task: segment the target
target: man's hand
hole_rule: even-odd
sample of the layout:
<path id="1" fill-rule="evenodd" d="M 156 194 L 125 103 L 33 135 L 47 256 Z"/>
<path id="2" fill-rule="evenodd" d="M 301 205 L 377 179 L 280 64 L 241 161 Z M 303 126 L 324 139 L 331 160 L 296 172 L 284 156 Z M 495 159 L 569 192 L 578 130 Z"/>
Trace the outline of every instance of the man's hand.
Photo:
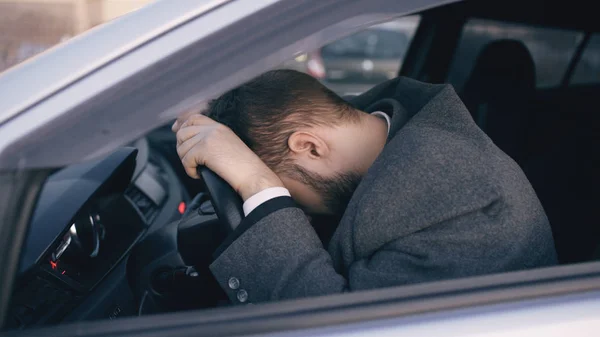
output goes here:
<path id="1" fill-rule="evenodd" d="M 191 177 L 198 179 L 197 166 L 206 166 L 226 181 L 241 196 L 244 201 L 253 195 L 267 188 L 274 187 L 283 187 L 283 184 L 277 175 L 264 164 L 257 155 L 250 150 L 229 128 L 203 115 L 192 115 L 182 124 L 172 127 L 177 133 L 177 151 L 187 174 Z"/>
<path id="2" fill-rule="evenodd" d="M 172 131 L 176 133 L 181 127 L 184 122 L 188 120 L 191 116 L 195 115 L 202 114 L 207 110 L 208 105 L 206 101 L 205 101 L 201 103 L 200 103 L 192 108 L 185 111 L 177 117 L 177 119 L 172 126 Z"/>

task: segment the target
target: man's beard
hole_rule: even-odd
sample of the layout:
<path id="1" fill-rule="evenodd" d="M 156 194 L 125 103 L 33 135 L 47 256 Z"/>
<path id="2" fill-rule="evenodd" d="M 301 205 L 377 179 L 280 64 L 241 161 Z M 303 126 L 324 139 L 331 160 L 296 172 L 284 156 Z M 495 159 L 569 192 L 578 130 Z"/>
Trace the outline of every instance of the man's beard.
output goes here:
<path id="1" fill-rule="evenodd" d="M 362 176 L 357 172 L 351 171 L 337 174 L 333 177 L 327 178 L 313 172 L 311 172 L 297 165 L 295 169 L 297 170 L 299 180 L 303 183 L 309 186 L 321 197 L 325 207 L 328 211 L 328 215 L 335 217 L 339 221 L 343 215 L 353 194 L 361 180 Z"/>

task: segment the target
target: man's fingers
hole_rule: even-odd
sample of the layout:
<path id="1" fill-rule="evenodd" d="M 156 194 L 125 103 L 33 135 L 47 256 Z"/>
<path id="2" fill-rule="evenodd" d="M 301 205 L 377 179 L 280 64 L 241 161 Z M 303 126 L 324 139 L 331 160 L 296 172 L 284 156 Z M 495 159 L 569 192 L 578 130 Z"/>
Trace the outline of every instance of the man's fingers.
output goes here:
<path id="1" fill-rule="evenodd" d="M 173 124 L 171 128 L 173 132 L 177 132 L 181 129 L 187 126 L 194 125 L 198 125 L 212 122 L 215 123 L 213 120 L 203 115 L 197 114 L 187 116 L 178 118 Z M 197 120 L 196 118 L 197 116 L 201 116 L 210 120 L 208 121 L 207 121 L 203 119 L 202 118 Z M 190 121 L 189 123 L 187 122 Z"/>
<path id="2" fill-rule="evenodd" d="M 180 129 L 186 127 L 194 125 L 205 125 L 216 124 L 217 122 L 210 118 L 204 115 L 198 114 L 194 114 L 196 115 L 193 115 L 188 118 L 181 124 Z"/>
<path id="3" fill-rule="evenodd" d="M 229 128 L 203 115 L 191 115 L 183 124 L 173 125 L 173 129 L 178 129 L 176 136 L 177 140 L 177 152 L 187 174 L 193 178 L 199 178 L 196 168 L 200 165 L 206 165 L 206 159 L 210 157 L 210 164 L 218 166 L 223 163 L 223 159 L 219 159 L 217 148 L 223 151 L 222 146 L 234 144 L 244 147 L 246 147 Z M 230 157 L 233 154 L 229 153 Z"/>
<path id="4" fill-rule="evenodd" d="M 196 115 L 188 115 L 181 116 L 177 118 L 177 119 L 172 126 L 172 130 L 173 132 L 177 132 L 182 128 L 186 121 Z"/>
<path id="5" fill-rule="evenodd" d="M 171 128 L 174 133 L 178 132 L 180 128 L 180 125 L 179 120 L 176 120 L 172 126 Z"/>
<path id="6" fill-rule="evenodd" d="M 197 155 L 198 154 L 193 151 L 186 153 L 182 159 L 182 163 L 186 172 L 191 178 L 198 179 L 200 178 L 197 172 L 197 170 L 198 166 L 202 164 L 202 161 L 200 157 L 199 159 Z"/>
<path id="7" fill-rule="evenodd" d="M 208 102 L 205 101 L 190 109 L 180 114 L 172 126 L 172 131 L 176 133 L 180 129 L 182 124 L 191 116 L 197 115 L 206 112 L 208 106 Z"/>
<path id="8" fill-rule="evenodd" d="M 207 126 L 201 125 L 197 126 L 189 126 L 180 128 L 176 135 L 177 143 L 178 146 L 199 134 L 204 134 L 208 130 Z"/>
<path id="9" fill-rule="evenodd" d="M 188 153 L 191 150 L 199 143 L 203 140 L 204 136 L 204 135 L 200 134 L 196 134 L 196 135 L 188 139 L 177 146 L 177 152 L 180 159 L 183 159 Z"/>

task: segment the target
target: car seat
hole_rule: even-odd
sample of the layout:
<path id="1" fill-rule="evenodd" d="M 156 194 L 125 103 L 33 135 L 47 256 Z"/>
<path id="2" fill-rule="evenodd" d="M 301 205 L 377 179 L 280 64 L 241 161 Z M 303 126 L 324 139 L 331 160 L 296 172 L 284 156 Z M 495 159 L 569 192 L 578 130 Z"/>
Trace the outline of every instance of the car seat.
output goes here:
<path id="1" fill-rule="evenodd" d="M 460 96 L 478 125 L 492 140 L 496 145 L 521 165 L 527 157 L 527 143 L 528 131 L 533 121 L 533 114 L 532 104 L 535 93 L 535 67 L 534 62 L 526 46 L 521 41 L 504 39 L 493 41 L 485 46 L 478 57 L 472 72 L 466 83 Z"/>
<path id="2" fill-rule="evenodd" d="M 598 164 L 600 160 L 598 129 L 594 129 L 593 125 L 598 125 L 598 119 L 594 105 L 588 97 L 597 97 L 598 91 L 585 91 L 577 95 L 557 95 L 558 99 L 552 101 L 554 107 L 546 109 L 546 120 L 541 125 L 546 131 L 534 130 L 538 138 L 545 138 L 549 146 L 542 147 L 532 155 L 523 168 L 539 198 L 551 223 L 559 261 L 564 264 L 587 261 L 593 258 L 600 259 L 600 224 L 597 210 L 600 205 L 598 195 Z"/>

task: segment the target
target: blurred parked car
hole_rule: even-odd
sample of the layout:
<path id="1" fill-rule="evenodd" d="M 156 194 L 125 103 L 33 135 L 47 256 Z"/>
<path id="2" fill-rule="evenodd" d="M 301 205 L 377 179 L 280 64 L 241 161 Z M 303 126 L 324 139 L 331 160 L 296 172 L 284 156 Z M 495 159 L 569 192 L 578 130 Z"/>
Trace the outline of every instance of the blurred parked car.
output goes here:
<path id="1" fill-rule="evenodd" d="M 357 94 L 365 91 L 377 83 L 396 77 L 402 65 L 403 60 L 419 22 L 419 16 L 410 16 L 372 26 L 347 37 L 328 44 L 317 50 L 299 55 L 294 59 L 284 63 L 283 68 L 289 68 L 305 72 L 322 81 L 331 88 L 341 94 Z"/>

